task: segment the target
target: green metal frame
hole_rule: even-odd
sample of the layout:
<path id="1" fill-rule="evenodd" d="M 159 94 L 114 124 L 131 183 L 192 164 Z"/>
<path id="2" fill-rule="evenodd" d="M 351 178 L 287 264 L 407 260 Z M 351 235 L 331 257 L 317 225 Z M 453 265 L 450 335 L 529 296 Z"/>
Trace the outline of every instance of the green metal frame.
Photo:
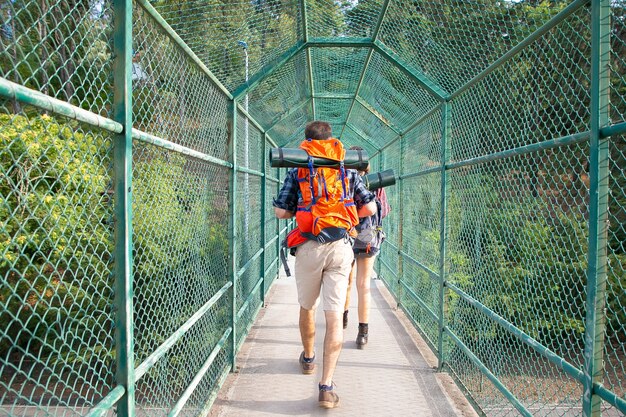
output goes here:
<path id="1" fill-rule="evenodd" d="M 236 362 L 237 344 L 237 286 L 238 279 L 237 260 L 237 229 L 236 225 L 237 201 L 237 174 L 238 170 L 237 151 L 237 102 L 232 100 L 229 110 L 229 117 L 230 135 L 228 149 L 229 161 L 233 168 L 230 175 L 229 194 L 230 217 L 229 228 L 229 252 L 230 256 L 229 267 L 229 275 L 231 279 L 231 315 L 230 319 L 232 331 L 231 334 L 231 344 L 230 357 L 231 369 L 233 372 L 237 370 Z"/>
<path id="2" fill-rule="evenodd" d="M 126 417 L 135 416 L 135 380 L 133 303 L 132 206 L 132 85 L 131 76 L 132 54 L 132 0 L 113 0 L 114 16 L 114 53 L 116 57 L 114 61 L 114 94 L 113 117 L 124 129 L 115 136 L 114 147 L 115 243 L 114 256 L 115 296 L 116 384 L 124 388 L 125 392 L 117 403 L 117 414 Z"/>
<path id="3" fill-rule="evenodd" d="M 601 399 L 595 391 L 594 384 L 602 384 L 604 377 L 604 359 L 605 313 L 607 274 L 609 175 L 609 141 L 600 137 L 600 129 L 610 123 L 608 110 L 610 101 L 609 97 L 610 39 L 610 0 L 592 0 L 591 5 L 592 52 L 591 65 L 591 127 L 589 171 L 590 183 L 588 265 L 587 276 L 587 303 L 585 326 L 585 354 L 583 390 L 583 412 L 585 416 L 601 416 Z"/>
<path id="4" fill-rule="evenodd" d="M 104 416 L 116 405 L 118 416 L 133 417 L 137 408 L 135 393 L 136 386 L 210 310 L 218 301 L 230 296 L 230 323 L 205 359 L 168 415 L 179 415 L 220 352 L 230 343 L 228 369 L 222 369 L 221 383 L 227 372 L 237 370 L 236 355 L 243 340 L 238 329 L 258 296 L 264 307 L 270 272 L 276 267 L 279 258 L 267 259 L 267 250 L 274 246 L 279 252 L 281 239 L 294 221 L 276 221 L 275 236 L 269 237 L 265 226 L 272 214 L 268 212 L 266 200 L 278 191 L 285 171 L 269 171 L 265 162 L 260 170 L 240 165 L 237 155 L 237 121 L 241 115 L 262 134 L 261 153 L 266 157 L 269 146 L 277 146 L 269 131 L 310 104 L 315 119 L 318 99 L 352 100 L 340 137 L 349 129 L 362 141 L 372 146 L 382 169 L 384 152 L 399 141 L 400 157 L 397 247 L 389 240 L 385 245 L 397 254 L 397 265 L 390 265 L 382 255 L 377 261 L 390 271 L 390 280 L 397 280 L 397 289 L 393 294 L 399 308 L 413 302 L 437 323 L 437 341 L 431 345 L 437 350 L 439 371 L 449 368 L 447 346 L 457 346 L 522 415 L 532 415 L 528 407 L 467 344 L 449 321 L 448 301 L 452 296 L 468 304 L 487 320 L 514 337 L 582 386 L 582 407 L 584 416 L 600 416 L 604 401 L 626 414 L 626 400 L 605 386 L 605 351 L 607 285 L 610 162 L 609 146 L 615 136 L 626 133 L 626 122 L 610 123 L 611 4 L 609 0 L 575 0 L 490 64 L 455 91 L 447 91 L 429 76 L 413 66 L 378 38 L 392 4 L 397 7 L 398 2 L 382 0 L 371 38 L 310 38 L 309 27 L 315 17 L 307 15 L 307 0 L 294 2 L 301 7 L 301 39 L 258 71 L 246 82 L 229 91 L 149 0 L 137 0 L 137 4 L 192 65 L 228 100 L 228 159 L 224 160 L 177 143 L 171 138 L 133 128 L 133 87 L 131 78 L 133 35 L 133 4 L 131 0 L 114 0 L 112 4 L 113 30 L 113 61 L 113 97 L 111 119 L 0 77 L 0 96 L 44 110 L 107 132 L 113 140 L 113 222 L 114 226 L 113 259 L 115 334 L 115 380 L 113 386 L 89 412 L 88 416 Z M 451 171 L 574 145 L 589 146 L 589 199 L 586 283 L 585 349 L 583 368 L 568 361 L 523 330 L 510 322 L 459 285 L 448 281 L 450 244 L 449 239 L 451 193 L 450 182 Z M 147 144 L 214 165 L 229 173 L 228 281 L 168 336 L 137 367 L 133 343 L 136 337 L 133 318 L 133 142 Z M 581 12 L 591 17 L 591 33 L 589 130 L 525 145 L 516 144 L 488 154 L 451 161 L 451 146 L 454 134 L 452 104 L 498 71 L 551 31 L 556 31 Z M 439 103 L 407 128 L 394 125 L 359 94 L 376 53 Z M 412 226 L 404 222 L 406 179 L 440 174 L 439 259 L 436 267 L 416 258 L 403 235 Z M 309 85 L 308 98 L 278 115 L 269 127 L 251 116 L 239 101 L 281 70 L 302 52 L 306 53 L 306 71 Z M 354 94 L 329 94 L 316 90 L 311 48 L 369 48 Z M 260 177 L 261 186 L 261 245 L 239 269 L 237 224 L 239 173 Z M 407 134 L 441 111 L 441 165 L 435 166 L 435 160 L 419 171 L 408 173 L 404 155 L 408 151 Z M 387 144 L 377 144 L 360 129 L 353 112 L 356 102 L 396 134 Z M 439 285 L 436 308 L 417 294 L 406 272 L 413 264 Z M 237 291 L 242 278 L 256 266 L 260 258 L 261 276 L 249 285 L 253 288 L 243 301 L 237 299 Z"/>
<path id="5" fill-rule="evenodd" d="M 450 102 L 445 102 L 443 106 L 441 129 L 441 149 L 440 153 L 441 163 L 440 173 L 441 177 L 440 199 L 439 264 L 438 278 L 439 282 L 439 303 L 438 320 L 439 326 L 438 333 L 438 369 L 442 371 L 446 362 L 446 356 L 444 340 L 444 330 L 446 327 L 446 320 L 448 313 L 448 297 L 446 293 L 447 277 L 446 269 L 447 249 L 447 229 L 448 178 L 448 172 L 446 168 L 450 153 L 451 131 L 451 106 Z"/>

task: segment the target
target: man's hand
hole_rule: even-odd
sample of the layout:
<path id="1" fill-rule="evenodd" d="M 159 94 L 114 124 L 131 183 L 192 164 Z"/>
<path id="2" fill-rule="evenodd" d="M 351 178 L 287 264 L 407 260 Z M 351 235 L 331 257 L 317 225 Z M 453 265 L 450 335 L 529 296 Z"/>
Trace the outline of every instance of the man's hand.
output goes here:
<path id="1" fill-rule="evenodd" d="M 279 219 L 289 219 L 293 217 L 294 217 L 295 213 L 286 210 L 281 208 L 275 207 L 274 206 L 275 216 Z"/>
<path id="2" fill-rule="evenodd" d="M 359 218 L 362 218 L 371 216 L 375 214 L 377 210 L 377 206 L 375 201 L 371 201 L 357 210 L 357 214 Z"/>

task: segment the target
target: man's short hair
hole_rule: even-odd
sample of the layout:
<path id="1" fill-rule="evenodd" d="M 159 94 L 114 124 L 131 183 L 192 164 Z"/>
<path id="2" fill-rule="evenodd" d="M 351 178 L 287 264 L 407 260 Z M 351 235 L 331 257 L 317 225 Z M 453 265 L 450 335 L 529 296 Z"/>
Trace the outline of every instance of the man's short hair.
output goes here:
<path id="1" fill-rule="evenodd" d="M 328 139 L 332 137 L 332 129 L 330 124 L 326 122 L 322 121 L 314 121 L 307 124 L 305 128 L 305 137 L 308 139 L 321 140 Z"/>

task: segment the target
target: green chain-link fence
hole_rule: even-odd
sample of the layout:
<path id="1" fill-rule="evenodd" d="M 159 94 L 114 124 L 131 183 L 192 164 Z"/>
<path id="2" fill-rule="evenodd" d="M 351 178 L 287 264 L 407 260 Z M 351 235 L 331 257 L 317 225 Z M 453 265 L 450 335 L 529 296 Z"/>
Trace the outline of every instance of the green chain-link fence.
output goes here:
<path id="1" fill-rule="evenodd" d="M 0 253 L 0 416 L 78 415 L 206 415 L 263 301 L 279 269 L 278 249 L 289 224 L 273 218 L 272 201 L 286 172 L 269 167 L 268 149 L 277 146 L 296 146 L 308 120 L 327 119 L 346 146 L 360 145 L 369 152 L 373 170 L 394 169 L 399 181 L 387 191 L 393 211 L 384 223 L 387 238 L 377 265 L 380 276 L 437 354 L 441 371 L 451 372 L 476 408 L 485 415 L 622 415 L 626 413 L 626 18 L 624 0 L 525 1 L 387 0 L 191 0 L 0 0 Z"/>

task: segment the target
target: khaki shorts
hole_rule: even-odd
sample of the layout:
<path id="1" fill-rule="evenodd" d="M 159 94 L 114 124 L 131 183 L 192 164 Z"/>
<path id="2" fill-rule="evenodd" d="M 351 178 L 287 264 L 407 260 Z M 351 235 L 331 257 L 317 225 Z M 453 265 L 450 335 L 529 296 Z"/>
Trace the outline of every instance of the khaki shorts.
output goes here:
<path id="1" fill-rule="evenodd" d="M 343 239 L 338 241 L 324 244 L 311 240 L 306 242 L 297 248 L 295 266 L 295 277 L 298 295 L 298 301 L 302 308 L 309 310 L 316 308 L 320 300 L 320 291 L 324 302 L 324 310 L 343 312 L 346 297 L 349 275 L 354 257 L 351 244 Z"/>

